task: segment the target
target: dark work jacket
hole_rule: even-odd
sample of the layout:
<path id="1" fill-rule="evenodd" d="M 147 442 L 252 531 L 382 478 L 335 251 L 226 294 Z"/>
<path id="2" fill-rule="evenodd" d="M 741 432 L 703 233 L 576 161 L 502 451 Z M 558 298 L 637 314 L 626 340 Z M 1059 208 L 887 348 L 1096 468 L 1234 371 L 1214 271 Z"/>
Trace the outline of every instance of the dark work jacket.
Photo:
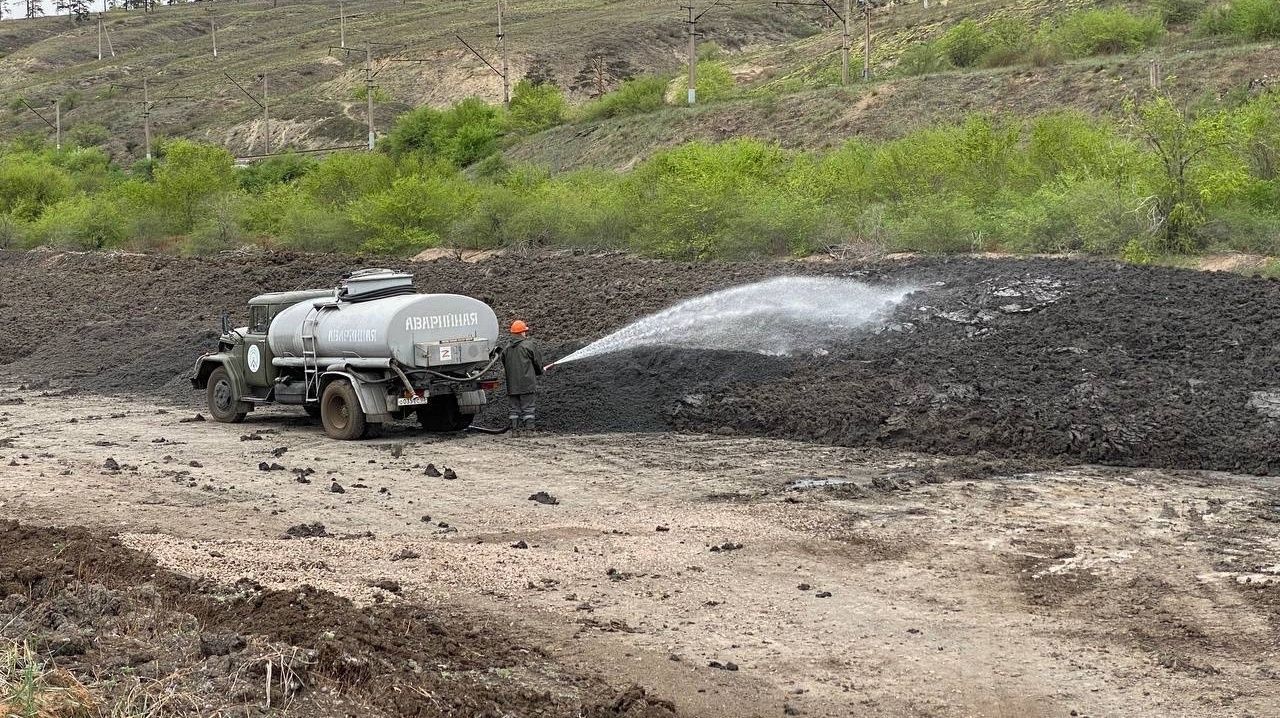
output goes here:
<path id="1" fill-rule="evenodd" d="M 508 394 L 515 395 L 536 393 L 538 389 L 536 377 L 543 374 L 542 356 L 536 344 L 532 340 L 518 337 L 505 350 L 503 360 Z"/>

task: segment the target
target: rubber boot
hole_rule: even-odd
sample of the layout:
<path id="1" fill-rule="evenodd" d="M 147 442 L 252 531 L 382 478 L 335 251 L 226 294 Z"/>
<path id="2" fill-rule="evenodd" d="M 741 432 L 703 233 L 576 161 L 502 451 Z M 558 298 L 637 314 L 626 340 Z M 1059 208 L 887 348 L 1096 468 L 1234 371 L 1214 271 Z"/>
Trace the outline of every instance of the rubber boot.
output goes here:
<path id="1" fill-rule="evenodd" d="M 536 428 L 535 419 L 531 417 L 524 419 L 522 433 L 524 435 L 531 435 L 536 433 Z"/>
<path id="2" fill-rule="evenodd" d="M 510 419 L 510 434 L 514 437 L 519 437 L 523 435 L 523 431 L 521 422 L 519 416 L 512 416 Z"/>

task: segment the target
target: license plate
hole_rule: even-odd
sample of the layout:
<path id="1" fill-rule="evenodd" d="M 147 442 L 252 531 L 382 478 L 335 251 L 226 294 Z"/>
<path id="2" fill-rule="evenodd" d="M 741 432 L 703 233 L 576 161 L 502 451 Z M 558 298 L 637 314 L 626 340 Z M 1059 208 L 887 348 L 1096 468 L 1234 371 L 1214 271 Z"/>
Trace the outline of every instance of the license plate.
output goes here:
<path id="1" fill-rule="evenodd" d="M 426 396 L 417 397 L 409 398 L 401 397 L 397 399 L 397 405 L 402 407 L 405 406 L 412 406 L 425 405 L 429 403 L 429 398 Z"/>

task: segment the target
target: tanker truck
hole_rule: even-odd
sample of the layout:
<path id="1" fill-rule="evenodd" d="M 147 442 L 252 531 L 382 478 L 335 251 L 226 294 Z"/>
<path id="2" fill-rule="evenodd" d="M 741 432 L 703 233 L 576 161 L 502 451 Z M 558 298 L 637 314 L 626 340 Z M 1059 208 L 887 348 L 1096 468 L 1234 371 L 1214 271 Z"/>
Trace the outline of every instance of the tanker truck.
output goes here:
<path id="1" fill-rule="evenodd" d="M 191 379 L 194 389 L 204 389 L 209 413 L 218 422 L 241 422 L 254 408 L 273 403 L 298 406 L 321 421 L 327 436 L 344 441 L 378 435 L 385 424 L 415 415 L 426 431 L 458 431 L 466 428 L 487 403 L 487 393 L 497 387 L 495 365 L 500 358 L 498 322 L 494 310 L 478 299 L 452 294 L 419 294 L 413 288 L 413 276 L 384 269 L 366 269 L 346 274 L 335 288 L 271 293 L 253 297 L 248 304 L 248 326 L 232 329 L 224 324 L 217 351 L 198 358 Z"/>

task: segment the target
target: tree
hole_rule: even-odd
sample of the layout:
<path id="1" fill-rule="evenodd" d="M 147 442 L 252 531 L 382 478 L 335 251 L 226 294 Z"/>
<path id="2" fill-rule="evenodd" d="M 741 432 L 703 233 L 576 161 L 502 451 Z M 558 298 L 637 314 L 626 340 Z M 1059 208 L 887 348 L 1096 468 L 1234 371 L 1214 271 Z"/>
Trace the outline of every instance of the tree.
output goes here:
<path id="1" fill-rule="evenodd" d="M 199 144 L 186 140 L 177 140 L 164 146 L 164 158 L 155 171 L 155 184 L 159 206 L 173 219 L 177 231 L 187 231 L 196 223 L 205 203 L 216 194 L 233 189 L 236 183 L 234 159 L 230 153 L 219 147 Z"/>
<path id="2" fill-rule="evenodd" d="M 1212 193 L 1211 188 L 1201 185 L 1211 178 L 1196 176 L 1202 166 L 1210 166 L 1215 152 L 1228 147 L 1235 141 L 1237 130 L 1229 113 L 1220 110 L 1188 111 L 1178 108 L 1167 96 L 1160 96 L 1143 103 L 1129 106 L 1127 123 L 1131 130 L 1155 152 L 1161 171 L 1155 197 L 1155 207 L 1167 248 L 1180 251 L 1191 250 L 1189 243 L 1192 231 L 1203 223 L 1204 195 Z"/>
<path id="3" fill-rule="evenodd" d="M 71 15 L 76 22 L 82 22 L 88 19 L 90 15 L 89 0 L 57 0 L 55 7 L 57 13 Z"/>
<path id="4" fill-rule="evenodd" d="M 44 14 L 44 10 L 40 0 L 24 0 L 25 8 L 25 17 L 29 18 L 33 18 Z"/>

